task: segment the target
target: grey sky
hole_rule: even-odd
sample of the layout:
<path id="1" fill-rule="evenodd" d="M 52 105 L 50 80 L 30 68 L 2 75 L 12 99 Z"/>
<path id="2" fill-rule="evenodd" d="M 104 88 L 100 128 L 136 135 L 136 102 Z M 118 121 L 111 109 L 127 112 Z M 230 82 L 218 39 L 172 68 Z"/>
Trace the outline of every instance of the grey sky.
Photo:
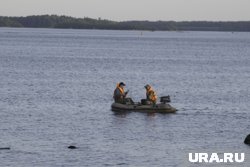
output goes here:
<path id="1" fill-rule="evenodd" d="M 0 16 L 24 16 L 31 15 L 50 14 L 67 15 L 77 17 L 89 17 L 96 18 L 100 17 L 102 18 L 120 21 L 127 20 L 174 20 L 178 21 L 185 20 L 200 20 L 219 21 L 217 20 L 226 21 L 231 20 L 235 21 L 242 20 L 250 20 L 250 0 L 0 0 Z"/>

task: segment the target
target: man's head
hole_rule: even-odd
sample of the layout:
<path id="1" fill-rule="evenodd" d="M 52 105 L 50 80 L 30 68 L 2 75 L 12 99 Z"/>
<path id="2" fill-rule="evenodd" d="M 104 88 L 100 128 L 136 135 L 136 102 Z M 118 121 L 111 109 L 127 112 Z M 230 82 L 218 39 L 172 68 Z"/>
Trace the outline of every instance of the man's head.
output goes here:
<path id="1" fill-rule="evenodd" d="M 126 86 L 122 81 L 121 83 L 120 81 L 119 86 L 122 87 Z"/>
<path id="2" fill-rule="evenodd" d="M 152 87 L 148 84 L 143 87 L 146 89 L 148 90 Z"/>

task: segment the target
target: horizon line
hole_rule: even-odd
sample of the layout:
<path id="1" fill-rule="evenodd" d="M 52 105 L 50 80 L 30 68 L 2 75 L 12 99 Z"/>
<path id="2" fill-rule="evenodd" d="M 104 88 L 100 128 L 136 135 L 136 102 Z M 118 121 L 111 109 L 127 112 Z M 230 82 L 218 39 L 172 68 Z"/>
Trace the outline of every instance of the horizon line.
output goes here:
<path id="1" fill-rule="evenodd" d="M 99 19 L 101 20 L 105 20 L 117 22 L 121 22 L 136 21 L 140 21 L 157 22 L 250 22 L 250 18 L 249 20 L 177 20 L 179 21 L 175 20 L 160 20 L 162 19 L 156 20 L 143 20 L 137 19 L 139 20 L 134 19 L 122 20 L 118 21 L 116 20 L 108 19 L 100 17 L 96 18 L 87 16 L 80 17 L 67 15 L 53 14 L 31 14 L 33 15 L 28 15 L 12 16 L 6 16 L 0 15 L 0 17 L 22 17 L 39 16 L 56 16 L 63 17 L 61 16 L 76 18 L 76 19 L 80 19 L 89 18 L 99 20 Z"/>

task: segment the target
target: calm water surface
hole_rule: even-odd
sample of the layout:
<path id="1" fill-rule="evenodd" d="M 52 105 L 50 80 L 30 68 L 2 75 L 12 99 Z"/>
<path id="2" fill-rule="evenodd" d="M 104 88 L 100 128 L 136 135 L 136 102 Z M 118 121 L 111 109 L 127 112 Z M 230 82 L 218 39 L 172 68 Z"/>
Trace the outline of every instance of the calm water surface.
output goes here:
<path id="1" fill-rule="evenodd" d="M 10 150 L 0 150 L 0 166 L 42 167 L 119 166 L 143 167 L 188 166 L 201 166 L 201 164 L 192 164 L 188 162 L 188 152 L 215 152 L 219 153 L 230 152 L 245 153 L 245 162 L 240 164 L 211 164 L 207 166 L 250 166 L 250 147 L 243 144 L 243 140 L 250 131 L 250 102 L 250 33 L 208 32 L 159 32 L 84 30 L 31 29 L 0 28 L 0 147 L 10 147 Z M 144 85 L 149 83 L 153 86 L 159 96 L 170 95 L 172 99 L 172 105 L 180 110 L 175 114 L 153 114 L 149 115 L 140 113 L 115 114 L 109 109 L 112 102 L 112 94 L 116 84 L 119 80 L 125 82 L 130 91 L 129 95 L 137 102 L 145 96 Z M 80 148 L 75 150 L 66 149 L 70 145 L 74 145 Z"/>

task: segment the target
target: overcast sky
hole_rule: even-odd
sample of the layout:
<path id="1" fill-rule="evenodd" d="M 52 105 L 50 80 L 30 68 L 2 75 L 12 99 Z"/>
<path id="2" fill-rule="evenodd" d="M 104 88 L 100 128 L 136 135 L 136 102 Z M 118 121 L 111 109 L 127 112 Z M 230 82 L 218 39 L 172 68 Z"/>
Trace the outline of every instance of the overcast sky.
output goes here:
<path id="1" fill-rule="evenodd" d="M 66 15 L 76 17 L 86 17 L 107 19 L 119 21 L 132 20 L 150 20 L 154 21 L 159 20 L 170 20 L 181 21 L 188 20 L 186 21 L 196 20 L 219 21 L 217 20 L 228 21 L 250 20 L 250 0 L 0 0 L 0 16 L 21 16 L 34 15 L 49 14 Z"/>

